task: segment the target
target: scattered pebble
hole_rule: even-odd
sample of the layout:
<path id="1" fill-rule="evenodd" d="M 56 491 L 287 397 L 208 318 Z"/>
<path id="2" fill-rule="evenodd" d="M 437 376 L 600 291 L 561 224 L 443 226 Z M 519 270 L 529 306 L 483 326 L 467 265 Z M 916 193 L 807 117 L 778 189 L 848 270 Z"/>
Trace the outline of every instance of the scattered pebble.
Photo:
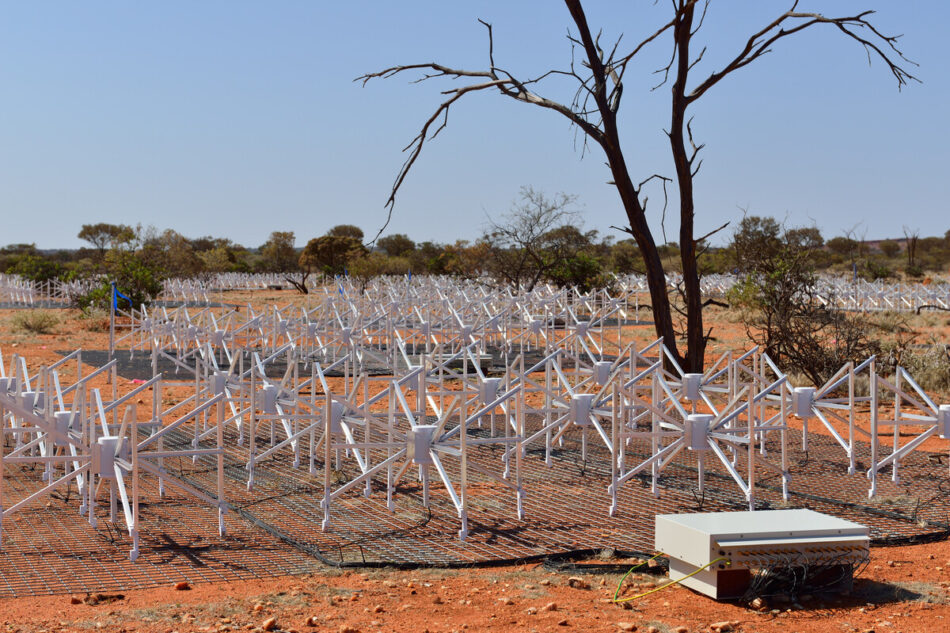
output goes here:
<path id="1" fill-rule="evenodd" d="M 590 583 L 582 578 L 575 576 L 573 576 L 568 579 L 568 585 L 573 588 L 582 589 L 590 589 Z"/>

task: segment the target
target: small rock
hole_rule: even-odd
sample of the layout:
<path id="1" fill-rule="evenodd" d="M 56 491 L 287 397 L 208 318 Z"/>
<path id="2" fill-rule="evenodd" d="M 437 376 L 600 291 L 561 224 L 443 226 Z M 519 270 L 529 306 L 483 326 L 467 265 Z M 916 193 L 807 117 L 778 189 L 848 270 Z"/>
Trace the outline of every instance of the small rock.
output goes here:
<path id="1" fill-rule="evenodd" d="M 629 622 L 618 622 L 617 625 L 620 631 L 628 632 L 632 632 L 637 631 L 638 627 L 636 624 Z"/>
<path id="2" fill-rule="evenodd" d="M 175 591 L 183 591 L 191 589 L 190 584 L 186 581 L 179 581 L 174 586 Z"/>
<path id="3" fill-rule="evenodd" d="M 276 617 L 272 617 L 265 620 L 261 625 L 261 629 L 265 631 L 274 631 L 277 627 L 277 622 Z"/>
<path id="4" fill-rule="evenodd" d="M 551 581 L 548 579 L 543 579 L 538 583 L 543 586 L 547 586 L 551 585 Z"/>
<path id="5" fill-rule="evenodd" d="M 558 622 L 559 627 L 560 626 L 568 626 L 569 624 L 567 619 L 563 619 Z"/>
<path id="6" fill-rule="evenodd" d="M 252 607 L 252 611 L 257 612 L 259 612 L 263 610 L 264 606 L 262 603 L 257 603 Z"/>
<path id="7" fill-rule="evenodd" d="M 582 589 L 590 589 L 590 583 L 582 578 L 575 576 L 568 578 L 568 585 L 573 588 Z"/>
<path id="8" fill-rule="evenodd" d="M 443 604 L 443 600 L 441 596 L 437 595 L 432 599 L 433 604 Z"/>
<path id="9" fill-rule="evenodd" d="M 646 633 L 659 633 L 659 629 L 656 627 L 651 625 L 651 626 L 646 627 L 645 632 Z"/>
<path id="10" fill-rule="evenodd" d="M 713 631 L 717 633 L 728 633 L 733 631 L 733 626 L 730 622 L 726 621 L 712 623 L 709 628 Z"/>
<path id="11" fill-rule="evenodd" d="M 353 626 L 343 624 L 339 629 L 339 633 L 360 633 L 359 629 Z"/>
<path id="12" fill-rule="evenodd" d="M 685 626 L 681 625 L 671 629 L 675 633 L 688 633 L 689 629 Z"/>
<path id="13" fill-rule="evenodd" d="M 546 611 L 548 612 L 553 611 L 557 611 L 558 607 L 557 603 L 553 602 L 548 603 L 542 607 L 542 611 Z"/>
<path id="14" fill-rule="evenodd" d="M 314 627 L 318 625 L 318 618 L 315 616 L 312 616 L 308 617 L 305 623 L 307 626 Z"/>
<path id="15" fill-rule="evenodd" d="M 761 611 L 768 609 L 768 605 L 766 600 L 761 597 L 757 597 L 750 602 L 750 608 Z"/>
<path id="16" fill-rule="evenodd" d="M 77 604 L 81 604 L 83 602 L 82 599 L 76 596 L 71 596 L 70 599 L 70 604 L 77 605 Z"/>
<path id="17" fill-rule="evenodd" d="M 514 604 L 513 600 L 509 597 L 504 597 L 506 598 L 500 598 L 499 600 L 505 605 L 510 606 Z"/>
<path id="18" fill-rule="evenodd" d="M 537 608 L 533 607 L 530 607 L 525 610 L 526 614 L 531 615 L 535 615 L 537 612 Z"/>

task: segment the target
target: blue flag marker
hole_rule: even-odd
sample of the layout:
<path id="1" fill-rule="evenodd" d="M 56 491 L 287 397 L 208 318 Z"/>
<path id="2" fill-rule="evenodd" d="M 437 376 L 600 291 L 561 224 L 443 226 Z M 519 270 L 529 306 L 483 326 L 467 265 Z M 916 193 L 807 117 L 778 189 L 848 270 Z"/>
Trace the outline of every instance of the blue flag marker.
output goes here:
<path id="1" fill-rule="evenodd" d="M 129 303 L 130 307 L 134 307 L 133 301 L 130 298 L 118 291 L 114 284 L 112 285 L 113 292 L 113 305 L 114 309 L 118 309 L 118 298 L 120 297 L 124 299 Z"/>

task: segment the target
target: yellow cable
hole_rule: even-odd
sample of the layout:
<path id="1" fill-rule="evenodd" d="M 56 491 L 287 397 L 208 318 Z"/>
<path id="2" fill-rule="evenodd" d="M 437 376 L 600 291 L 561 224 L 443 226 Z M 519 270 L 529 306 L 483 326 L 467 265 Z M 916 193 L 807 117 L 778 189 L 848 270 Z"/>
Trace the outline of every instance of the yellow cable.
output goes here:
<path id="1" fill-rule="evenodd" d="M 627 602 L 641 598 L 657 592 L 661 590 L 680 583 L 682 581 L 695 575 L 718 562 L 726 560 L 726 557 L 720 557 L 700 567 L 682 578 L 678 579 L 659 587 L 657 587 L 646 592 L 633 596 L 621 599 L 614 598 L 611 602 L 618 603 Z M 729 565 L 728 561 L 726 564 Z"/>
<path id="2" fill-rule="evenodd" d="M 638 564 L 634 566 L 626 572 L 619 582 L 612 600 L 616 602 L 623 584 L 624 580 L 633 572 L 637 569 L 649 563 L 663 555 L 662 553 L 658 553 L 649 559 Z"/>

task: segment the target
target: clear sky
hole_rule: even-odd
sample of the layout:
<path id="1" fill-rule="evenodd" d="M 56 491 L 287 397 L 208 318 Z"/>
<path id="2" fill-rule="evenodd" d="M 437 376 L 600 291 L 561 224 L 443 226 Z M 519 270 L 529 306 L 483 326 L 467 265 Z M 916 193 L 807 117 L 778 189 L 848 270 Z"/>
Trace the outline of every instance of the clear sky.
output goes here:
<path id="1" fill-rule="evenodd" d="M 172 228 L 190 237 L 220 235 L 249 246 L 259 246 L 272 230 L 294 230 L 300 245 L 338 223 L 354 223 L 374 234 L 385 219 L 384 201 L 404 156 L 400 153 L 452 83 L 409 84 L 408 77 L 373 82 L 363 89 L 353 78 L 392 64 L 429 61 L 480 69 L 486 65 L 486 36 L 478 18 L 494 23 L 496 63 L 524 77 L 569 64 L 571 52 L 565 36 L 571 18 L 561 2 L 536 0 L 325 2 L 317 0 L 0 1 L 0 243 L 34 242 L 42 248 L 77 247 L 80 224 L 100 221 Z M 768 56 L 718 85 L 692 109 L 697 140 L 706 143 L 704 167 L 696 183 L 698 233 L 748 212 L 786 218 L 791 225 L 817 223 L 828 238 L 854 226 L 869 239 L 901 235 L 903 225 L 929 236 L 950 230 L 950 145 L 947 29 L 950 5 L 938 0 L 803 0 L 799 8 L 840 15 L 871 7 L 882 31 L 905 34 L 901 44 L 923 82 L 900 91 L 884 66 L 876 61 L 869 67 L 863 49 L 826 27 L 784 41 Z M 504 214 L 522 185 L 577 195 L 587 227 L 605 231 L 625 218 L 601 154 L 576 152 L 573 132 L 560 116 L 487 93 L 461 101 L 451 114 L 448 129 L 426 149 L 401 192 L 388 233 L 405 232 L 418 241 L 472 239 L 484 230 L 486 214 Z M 649 90 L 671 46 L 662 39 L 628 72 L 620 124 L 626 154 L 635 181 L 657 172 L 672 175 L 672 165 L 662 128 L 668 119 L 668 89 Z M 695 76 L 707 74 L 736 53 L 747 34 L 790 6 L 790 0 L 713 0 L 700 39 L 709 49 Z M 604 30 L 604 41 L 636 42 L 668 18 L 668 1 L 588 1 L 589 23 Z M 572 90 L 557 82 L 539 90 L 553 98 L 569 101 Z M 658 222 L 662 195 L 653 191 L 648 214 Z"/>

